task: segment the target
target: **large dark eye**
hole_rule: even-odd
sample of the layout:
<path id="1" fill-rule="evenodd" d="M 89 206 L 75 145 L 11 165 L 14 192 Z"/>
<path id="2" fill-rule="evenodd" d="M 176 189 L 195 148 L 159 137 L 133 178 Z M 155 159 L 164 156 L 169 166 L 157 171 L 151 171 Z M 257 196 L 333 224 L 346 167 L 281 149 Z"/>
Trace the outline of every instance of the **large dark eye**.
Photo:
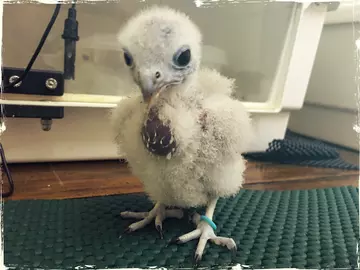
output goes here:
<path id="1" fill-rule="evenodd" d="M 184 48 L 186 49 L 179 50 L 174 56 L 173 61 L 175 65 L 181 68 L 185 67 L 190 63 L 191 57 L 191 52 L 189 48 Z"/>
<path id="2" fill-rule="evenodd" d="M 130 53 L 126 51 L 124 51 L 124 59 L 127 66 L 131 67 L 133 64 L 133 59 Z"/>

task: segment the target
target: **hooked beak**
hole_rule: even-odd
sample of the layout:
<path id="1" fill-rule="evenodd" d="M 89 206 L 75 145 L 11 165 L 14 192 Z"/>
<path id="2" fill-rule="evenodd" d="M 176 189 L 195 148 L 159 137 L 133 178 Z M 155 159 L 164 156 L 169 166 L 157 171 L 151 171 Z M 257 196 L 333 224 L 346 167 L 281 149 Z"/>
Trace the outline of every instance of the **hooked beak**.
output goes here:
<path id="1" fill-rule="evenodd" d="M 152 97 L 153 96 L 157 94 L 159 92 L 160 88 L 159 86 L 160 86 L 159 82 L 155 82 L 150 78 L 145 78 L 143 79 L 142 79 L 139 85 L 140 88 L 143 96 L 144 101 L 148 103 Z"/>

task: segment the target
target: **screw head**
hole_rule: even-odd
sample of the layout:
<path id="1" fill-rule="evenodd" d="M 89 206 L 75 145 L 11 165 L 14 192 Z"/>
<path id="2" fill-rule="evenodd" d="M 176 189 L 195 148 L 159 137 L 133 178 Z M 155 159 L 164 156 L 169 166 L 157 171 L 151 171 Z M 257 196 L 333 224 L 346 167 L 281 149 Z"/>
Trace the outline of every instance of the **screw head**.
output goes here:
<path id="1" fill-rule="evenodd" d="M 53 90 L 57 88 L 58 83 L 56 79 L 52 78 L 48 78 L 50 79 L 47 79 L 45 84 L 46 86 L 46 88 L 50 89 L 48 90 Z"/>
<path id="2" fill-rule="evenodd" d="M 10 84 L 19 79 L 20 77 L 16 75 L 14 75 L 9 78 L 9 82 Z M 21 81 L 19 82 L 12 87 L 19 87 L 20 86 L 22 82 Z"/>

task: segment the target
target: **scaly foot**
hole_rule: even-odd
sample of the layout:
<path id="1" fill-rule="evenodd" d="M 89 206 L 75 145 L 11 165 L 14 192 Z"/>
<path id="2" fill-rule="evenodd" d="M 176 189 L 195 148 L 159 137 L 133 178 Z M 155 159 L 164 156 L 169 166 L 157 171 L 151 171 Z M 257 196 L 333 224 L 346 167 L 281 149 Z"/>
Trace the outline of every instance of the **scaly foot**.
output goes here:
<path id="1" fill-rule="evenodd" d="M 163 239 L 163 234 L 162 223 L 165 219 L 170 217 L 175 218 L 181 219 L 183 216 L 183 211 L 180 209 L 166 209 L 164 205 L 157 203 L 154 207 L 150 212 L 122 212 L 121 215 L 122 218 L 129 218 L 140 219 L 140 221 L 130 224 L 124 233 L 130 233 L 135 231 L 144 227 L 154 220 L 155 220 L 155 226 L 160 235 L 160 238 Z"/>
<path id="2" fill-rule="evenodd" d="M 201 221 L 199 213 L 194 213 L 192 220 L 196 224 L 197 228 L 194 230 L 186 234 L 179 237 L 173 238 L 169 243 L 176 243 L 180 244 L 185 243 L 194 239 L 199 239 L 199 240 L 195 254 L 194 261 L 196 267 L 201 260 L 207 241 L 210 241 L 217 245 L 226 246 L 230 251 L 236 252 L 237 248 L 235 241 L 231 238 L 222 237 L 216 236 L 212 227 L 205 221 Z"/>

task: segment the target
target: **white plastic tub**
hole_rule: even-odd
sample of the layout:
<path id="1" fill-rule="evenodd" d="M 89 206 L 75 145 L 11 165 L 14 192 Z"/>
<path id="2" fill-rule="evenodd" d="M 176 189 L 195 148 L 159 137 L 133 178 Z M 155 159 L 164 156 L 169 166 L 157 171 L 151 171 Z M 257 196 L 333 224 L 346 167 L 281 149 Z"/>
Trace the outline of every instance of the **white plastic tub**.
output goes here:
<path id="1" fill-rule="evenodd" d="M 360 7 L 360 2 L 346 0 L 340 5 L 337 11 L 328 14 L 326 19 L 308 89 L 303 109 L 292 114 L 289 126 L 291 129 L 300 133 L 325 140 L 335 144 L 354 149 L 359 149 L 359 141 L 358 134 L 360 131 L 358 119 L 359 101 L 360 96 L 359 87 L 359 69 L 360 27 L 359 23 Z"/>
<path id="2" fill-rule="evenodd" d="M 124 21 L 135 12 L 146 5 L 163 3 L 186 12 L 200 27 L 204 36 L 204 65 L 215 68 L 227 76 L 235 78 L 238 88 L 237 97 L 241 99 L 253 116 L 257 137 L 251 149 L 253 151 L 265 150 L 271 140 L 283 138 L 288 123 L 290 112 L 302 108 L 304 98 L 326 13 L 337 8 L 339 2 L 309 3 L 276 1 L 271 2 L 213 1 L 168 0 L 164 1 L 140 1 L 129 0 L 115 3 L 78 4 L 78 15 L 80 40 L 77 45 L 76 80 L 66 83 L 66 93 L 61 97 L 53 98 L 49 97 L 11 94 L 4 95 L 1 102 L 5 104 L 37 105 L 46 106 L 65 106 L 65 118 L 61 120 L 54 120 L 51 131 L 46 132 L 42 131 L 39 119 L 7 119 L 5 132 L 1 137 L 9 162 L 29 162 L 75 160 L 110 159 L 117 158 L 116 148 L 113 142 L 107 114 L 129 91 L 130 82 L 122 75 L 123 65 L 120 50 L 116 43 L 115 35 Z M 3 66 L 25 67 L 54 9 L 54 5 L 32 4 L 11 5 L 7 4 L 4 8 L 3 51 Z M 62 70 L 63 42 L 60 37 L 68 6 L 62 8 L 56 24 L 34 68 Z M 21 14 L 22 20 L 18 20 L 17 14 Z"/>

